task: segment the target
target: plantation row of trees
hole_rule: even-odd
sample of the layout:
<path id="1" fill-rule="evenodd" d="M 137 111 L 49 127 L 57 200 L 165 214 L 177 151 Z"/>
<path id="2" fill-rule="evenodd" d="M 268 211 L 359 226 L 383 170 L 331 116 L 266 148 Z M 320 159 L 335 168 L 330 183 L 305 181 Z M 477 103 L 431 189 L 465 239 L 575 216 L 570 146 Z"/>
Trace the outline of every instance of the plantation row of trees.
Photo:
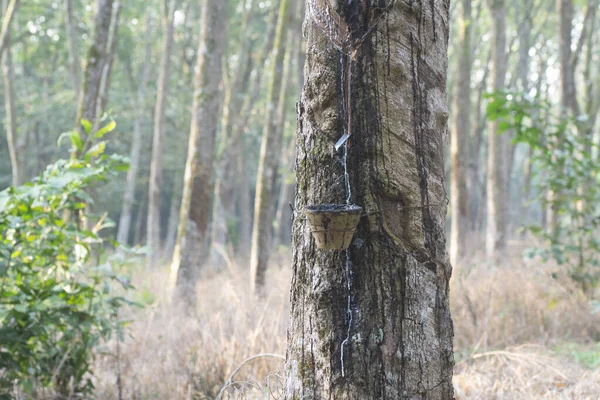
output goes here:
<path id="1" fill-rule="evenodd" d="M 3 254 L 12 285 L 1 288 L 21 295 L 29 290 L 23 279 L 33 280 L 59 264 L 67 270 L 53 281 L 60 295 L 38 310 L 35 297 L 24 297 L 31 310 L 6 303 L 3 320 L 24 328 L 30 316 L 56 307 L 75 318 L 55 323 L 57 336 L 85 320 L 96 335 L 84 336 L 77 378 L 83 386 L 73 388 L 73 371 L 59 369 L 71 383 L 60 383 L 49 367 L 38 373 L 62 392 L 92 391 L 85 377 L 90 349 L 116 329 L 121 298 L 108 297 L 94 285 L 78 288 L 84 298 L 72 300 L 65 276 L 102 258 L 91 244 L 123 254 L 122 245 L 144 245 L 146 269 L 170 268 L 171 286 L 188 305 L 194 306 L 201 268 L 218 268 L 235 257 L 248 267 L 253 292 L 263 291 L 269 256 L 292 239 L 294 251 L 291 318 L 287 360 L 287 398 L 395 398 L 420 395 L 433 399 L 452 399 L 452 327 L 447 293 L 452 269 L 476 249 L 482 231 L 489 259 L 499 259 L 521 225 L 544 240 L 534 254 L 568 264 L 568 272 L 588 293 L 597 283 L 596 205 L 598 201 L 596 119 L 600 106 L 600 79 L 597 19 L 598 1 L 501 0 L 406 2 L 399 0 L 353 2 L 270 0 L 141 1 L 98 0 L 92 5 L 66 1 L 5 1 L 0 41 L 4 81 L 6 146 L 0 159 L 0 185 L 4 186 Z M 344 253 L 317 250 L 302 212 L 307 205 L 357 203 L 363 210 L 354 242 Z M 111 177 L 123 164 L 119 155 L 130 155 L 127 177 Z M 84 278 L 97 283 L 120 279 L 111 273 L 99 278 L 87 272 Z M 450 199 L 450 258 L 446 249 L 446 213 Z M 450 157 L 443 158 L 448 121 L 450 125 Z M 27 348 L 33 341 L 19 336 L 13 346 Z M 36 254 L 50 236 L 58 245 Z M 49 352 L 57 342 L 40 340 L 41 345 Z M 55 356 L 75 362 L 68 349 Z M 26 358 L 15 362 L 23 372 L 29 369 Z M 92 314 L 92 305 L 109 304 Z"/>
<path id="2" fill-rule="evenodd" d="M 131 156 L 131 168 L 125 181 L 97 194 L 98 207 L 118 223 L 115 236 L 120 243 L 147 245 L 149 266 L 172 264 L 173 273 L 194 280 L 194 264 L 221 263 L 223 253 L 248 256 L 257 285 L 261 286 L 269 251 L 289 242 L 290 210 L 293 194 L 294 105 L 303 78 L 304 52 L 301 30 L 305 2 L 257 1 L 204 2 L 178 1 L 98 1 L 92 6 L 66 0 L 62 2 L 6 2 L 2 42 L 5 95 L 4 109 L 7 146 L 2 146 L 2 186 L 18 185 L 37 175 L 64 150 L 54 147 L 59 134 L 84 117 L 96 127 L 104 114 L 117 121 L 119 134 L 109 151 Z M 541 167 L 531 160 L 534 146 L 514 144 L 515 129 L 505 130 L 502 120 L 487 122 L 488 92 L 518 93 L 524 100 L 549 103 L 551 108 L 535 117 L 538 125 L 571 118 L 579 135 L 592 139 L 599 105 L 596 36 L 598 2 L 518 0 L 461 0 L 451 4 L 452 37 L 450 45 L 449 84 L 451 150 L 447 165 L 451 211 L 450 248 L 453 261 L 472 251 L 469 240 L 484 231 L 488 255 L 498 254 L 521 225 L 537 224 L 559 234 L 563 211 L 553 200 L 561 194 L 539 188 Z"/>
<path id="3" fill-rule="evenodd" d="M 78 130 L 82 119 L 90 122 L 94 132 L 106 120 L 118 121 L 118 135 L 110 143 L 107 151 L 130 156 L 131 165 L 125 182 L 112 181 L 109 188 L 95 195 L 98 212 L 106 210 L 111 219 L 118 221 L 114 234 L 119 243 L 147 246 L 149 268 L 172 264 L 174 279 L 194 285 L 200 263 L 222 263 L 224 254 L 247 254 L 252 246 L 252 264 L 261 286 L 269 250 L 289 241 L 291 225 L 289 203 L 293 201 L 293 184 L 289 165 L 293 157 L 294 102 L 302 82 L 303 48 L 300 30 L 304 12 L 304 2 L 163 1 L 128 2 L 98 1 L 93 6 L 75 2 L 11 2 L 6 17 L 5 103 L 7 143 L 2 149 L 11 157 L 2 157 L 2 170 L 13 174 L 2 174 L 2 186 L 18 186 L 37 175 L 66 149 L 55 147 L 59 134 L 73 125 Z M 271 222 L 275 214 L 279 215 L 276 235 L 271 235 Z M 257 204 L 257 224 L 253 227 L 255 199 Z"/>

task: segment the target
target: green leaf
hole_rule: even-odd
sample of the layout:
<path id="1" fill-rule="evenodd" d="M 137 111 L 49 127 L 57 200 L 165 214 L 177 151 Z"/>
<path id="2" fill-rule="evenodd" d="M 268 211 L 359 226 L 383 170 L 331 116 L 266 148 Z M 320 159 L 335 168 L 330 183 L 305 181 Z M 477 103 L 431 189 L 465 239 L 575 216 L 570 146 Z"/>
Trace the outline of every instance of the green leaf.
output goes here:
<path id="1" fill-rule="evenodd" d="M 104 153 L 106 147 L 106 143 L 107 142 L 103 141 L 98 143 L 93 146 L 85 153 L 84 158 L 87 160 L 97 157 L 102 154 Z"/>
<path id="2" fill-rule="evenodd" d="M 117 123 L 113 120 L 108 124 L 99 130 L 98 130 L 94 136 L 94 138 L 100 139 L 101 138 L 108 133 L 112 132 L 116 127 Z"/>
<path id="3" fill-rule="evenodd" d="M 84 144 L 78 131 L 68 131 L 70 132 L 65 132 L 60 135 L 58 139 L 57 144 L 60 146 L 64 138 L 69 138 L 70 141 L 73 149 L 77 151 L 77 152 L 81 152 L 83 149 Z"/>
<path id="4" fill-rule="evenodd" d="M 92 129 L 92 122 L 86 119 L 81 119 L 81 124 L 87 134 L 90 134 Z"/>

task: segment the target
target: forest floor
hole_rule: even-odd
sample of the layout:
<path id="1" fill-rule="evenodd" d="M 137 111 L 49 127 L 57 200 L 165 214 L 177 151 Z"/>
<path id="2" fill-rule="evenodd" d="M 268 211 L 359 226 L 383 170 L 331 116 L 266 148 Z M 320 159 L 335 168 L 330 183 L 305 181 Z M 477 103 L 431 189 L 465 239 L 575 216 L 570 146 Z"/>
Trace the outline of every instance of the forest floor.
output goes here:
<path id="1" fill-rule="evenodd" d="M 454 380 L 457 399 L 600 399 L 600 315 L 593 313 L 589 303 L 565 276 L 557 275 L 555 266 L 523 261 L 515 245 L 514 254 L 501 265 L 490 265 L 477 256 L 454 270 L 451 288 L 451 305 L 455 328 L 455 345 L 456 363 Z M 190 318 L 177 306 L 164 301 L 166 272 L 137 274 L 135 299 L 147 306 L 121 318 L 132 319 L 128 335 L 117 350 L 116 342 L 109 343 L 95 365 L 97 398 L 118 399 L 119 375 L 123 399 L 213 399 L 234 370 L 246 359 L 257 354 L 270 353 L 284 355 L 288 313 L 289 263 L 285 257 L 276 256 L 269 274 L 267 295 L 261 300 L 249 295 L 245 267 L 231 265 L 219 272 L 212 270 L 206 272 L 198 289 L 198 312 Z M 280 394 L 282 359 L 269 356 L 255 359 L 245 364 L 232 380 L 241 383 L 231 387 L 224 399 L 261 399 L 257 386 L 264 394 L 266 383 L 274 394 L 273 398 L 282 398 Z"/>

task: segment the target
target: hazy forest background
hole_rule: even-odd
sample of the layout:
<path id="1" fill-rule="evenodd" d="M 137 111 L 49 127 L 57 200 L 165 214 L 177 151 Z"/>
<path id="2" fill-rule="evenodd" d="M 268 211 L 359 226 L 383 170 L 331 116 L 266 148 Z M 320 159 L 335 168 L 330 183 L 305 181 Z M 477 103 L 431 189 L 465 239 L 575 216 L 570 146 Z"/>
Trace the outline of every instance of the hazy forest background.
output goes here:
<path id="1" fill-rule="evenodd" d="M 292 255 L 291 234 L 295 187 L 296 107 L 304 80 L 305 42 L 302 32 L 306 4 L 297 0 L 97 0 L 4 0 L 0 41 L 2 81 L 0 163 L 0 337 L 0 398 L 73 398 L 78 393 L 103 399 L 209 399 L 221 394 L 225 398 L 257 398 L 267 385 L 275 398 L 281 388 L 288 322 Z M 445 163 L 448 204 L 447 237 L 452 264 L 451 305 L 455 334 L 454 388 L 458 399 L 525 398 L 598 399 L 600 388 L 600 280 L 599 203 L 600 17 L 598 0 L 453 0 L 450 5 L 450 33 L 447 95 L 450 112 Z M 43 284 L 45 274 L 57 277 Z M 236 369 L 245 359 L 260 355 Z"/>

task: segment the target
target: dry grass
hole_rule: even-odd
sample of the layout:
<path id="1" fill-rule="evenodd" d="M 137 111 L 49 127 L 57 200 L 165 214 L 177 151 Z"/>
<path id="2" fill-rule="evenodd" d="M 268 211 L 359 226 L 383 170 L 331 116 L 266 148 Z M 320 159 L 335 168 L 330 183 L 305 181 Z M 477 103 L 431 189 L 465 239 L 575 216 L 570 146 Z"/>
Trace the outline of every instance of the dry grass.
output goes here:
<path id="1" fill-rule="evenodd" d="M 260 353 L 284 353 L 287 326 L 289 274 L 272 270 L 269 277 L 270 284 L 266 298 L 258 299 L 249 295 L 246 280 L 225 271 L 204 278 L 198 287 L 199 301 L 197 313 L 187 316 L 182 307 L 165 301 L 163 282 L 167 281 L 164 273 L 150 274 L 145 280 L 136 284 L 142 292 L 159 294 L 153 304 L 132 314 L 133 322 L 129 329 L 132 337 L 120 345 L 120 364 L 123 399 L 213 399 L 229 376 L 242 360 Z M 117 361 L 115 356 L 106 355 L 98 359 L 97 376 L 97 397 L 103 399 L 117 399 Z M 263 357 L 249 363 L 236 375 L 236 380 L 256 379 L 261 381 L 273 371 L 278 370 L 283 362 L 273 357 Z M 110 343 L 111 351 L 115 353 L 115 343 Z"/>
<path id="2" fill-rule="evenodd" d="M 584 298 L 566 279 L 552 279 L 551 273 L 555 268 L 537 263 L 526 263 L 514 255 L 505 265 L 491 266 L 476 257 L 456 270 L 452 282 L 452 310 L 455 323 L 455 343 L 457 364 L 454 376 L 457 399 L 600 399 L 600 346 L 593 344 L 600 341 L 600 316 L 592 315 Z M 164 273 L 157 273 L 137 282 L 141 298 L 153 304 L 132 313 L 131 337 L 120 344 L 121 385 L 124 399 L 213 399 L 238 365 L 247 358 L 260 353 L 284 354 L 287 328 L 289 269 L 285 262 L 283 267 L 270 271 L 268 295 L 261 300 L 248 295 L 246 272 L 231 268 L 220 273 L 209 272 L 198 287 L 199 301 L 197 313 L 187 317 L 182 308 L 165 302 L 162 282 L 166 281 Z M 229 398 L 257 398 L 259 390 L 252 390 L 254 382 L 276 384 L 281 378 L 272 372 L 281 369 L 282 361 L 272 357 L 260 357 L 245 364 L 233 381 L 246 381 L 245 397 L 238 391 L 229 391 Z M 118 364 L 115 356 L 105 355 L 98 358 L 96 367 L 98 399 L 118 399 L 117 378 Z M 578 343 L 577 352 L 585 356 L 587 347 L 594 349 L 590 357 L 597 357 L 597 362 L 580 363 L 573 355 L 576 351 L 564 343 Z M 113 354 L 116 348 L 114 341 L 108 345 Z"/>

